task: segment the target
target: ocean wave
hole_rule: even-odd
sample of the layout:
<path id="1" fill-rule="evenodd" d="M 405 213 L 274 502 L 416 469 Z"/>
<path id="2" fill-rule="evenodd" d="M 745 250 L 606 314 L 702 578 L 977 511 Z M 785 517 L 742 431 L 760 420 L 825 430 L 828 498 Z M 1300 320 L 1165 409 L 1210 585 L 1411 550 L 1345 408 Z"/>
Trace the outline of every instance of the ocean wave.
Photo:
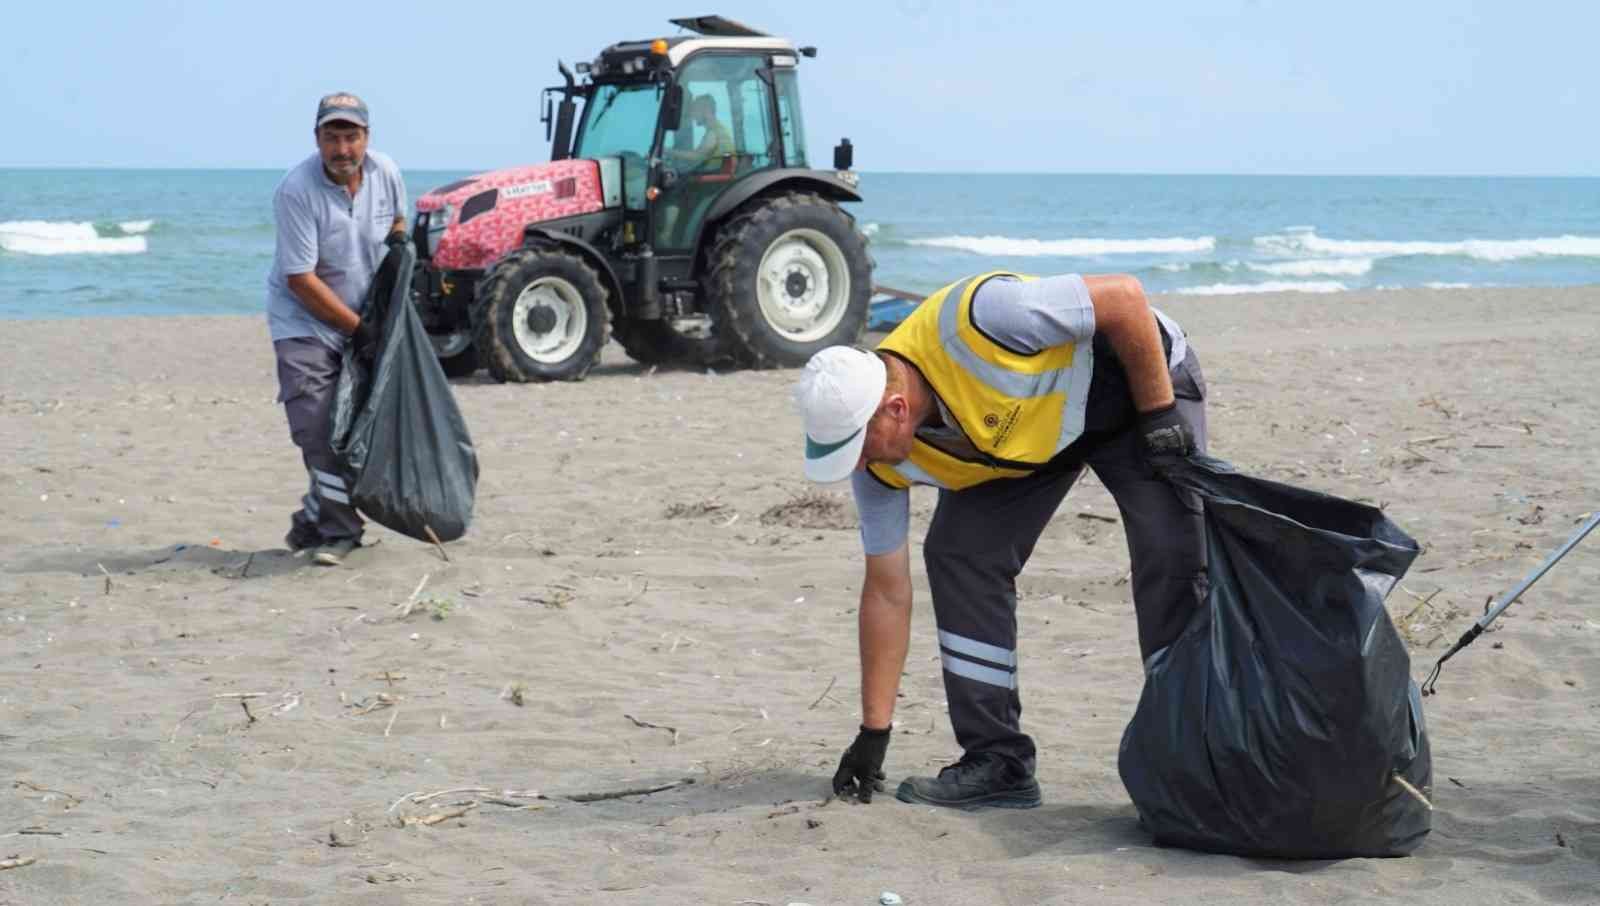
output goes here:
<path id="1" fill-rule="evenodd" d="M 1075 238 L 1052 240 L 990 236 L 977 237 L 954 235 L 950 236 L 907 240 L 911 245 L 953 249 L 986 256 L 1035 257 L 1088 257 L 1123 254 L 1180 254 L 1212 251 L 1217 243 L 1214 237 L 1187 238 L 1183 237 L 1132 239 Z"/>
<path id="2" fill-rule="evenodd" d="M 1255 284 L 1234 284 L 1224 283 L 1180 288 L 1175 291 L 1183 295 L 1224 295 L 1278 292 L 1327 293 L 1343 292 L 1349 290 L 1345 284 L 1335 281 L 1269 281 Z"/>
<path id="3" fill-rule="evenodd" d="M 880 227 L 878 223 L 874 222 L 869 222 L 862 226 L 861 231 L 863 235 L 869 238 L 877 236 L 880 231 Z"/>
<path id="4" fill-rule="evenodd" d="M 1307 254 L 1350 257 L 1451 256 L 1498 262 L 1539 257 L 1600 257 L 1600 237 L 1571 235 L 1522 239 L 1469 239 L 1453 241 L 1407 240 L 1344 240 L 1324 238 L 1308 230 L 1289 233 L 1254 237 L 1254 244 L 1263 250 L 1284 255 L 1302 255 Z"/>
<path id="5" fill-rule="evenodd" d="M 1331 258 L 1329 259 L 1310 259 L 1265 263 L 1246 262 L 1246 266 L 1249 270 L 1276 276 L 1302 277 L 1323 275 L 1334 276 L 1360 276 L 1368 273 L 1373 269 L 1374 261 L 1370 258 Z"/>
<path id="6" fill-rule="evenodd" d="M 118 223 L 118 227 L 125 235 L 133 235 L 146 233 L 150 231 L 154 225 L 155 220 L 138 220 L 134 221 L 126 221 Z"/>
<path id="7" fill-rule="evenodd" d="M 11 221 L 0 223 L 0 250 L 20 254 L 44 255 L 83 254 L 139 254 L 147 251 L 147 240 L 143 235 L 112 237 L 101 236 L 91 222 Z"/>

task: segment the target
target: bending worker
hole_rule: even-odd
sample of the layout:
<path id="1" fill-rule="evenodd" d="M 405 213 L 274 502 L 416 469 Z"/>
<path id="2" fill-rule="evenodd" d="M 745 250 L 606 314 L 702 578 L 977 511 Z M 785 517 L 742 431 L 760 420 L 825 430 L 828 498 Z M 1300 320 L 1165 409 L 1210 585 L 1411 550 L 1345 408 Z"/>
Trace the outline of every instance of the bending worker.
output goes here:
<path id="1" fill-rule="evenodd" d="M 1154 470 L 1161 459 L 1205 450 L 1204 378 L 1183 333 L 1173 321 L 1149 306 L 1139 281 L 1124 275 L 1031 278 L 1000 272 L 963 279 L 932 294 L 872 352 L 836 345 L 812 357 L 794 389 L 806 432 L 805 475 L 816 481 L 852 480 L 867 563 L 858 614 L 863 720 L 833 779 L 834 791 L 868 801 L 881 786 L 894 706 L 909 643 L 912 594 L 907 541 L 911 484 L 937 486 L 938 503 L 924 545 L 951 722 L 963 756 L 934 777 L 910 777 L 898 786 L 898 799 L 940 806 L 1032 808 L 1040 803 L 1034 742 L 1020 727 L 1015 581 L 1041 533 L 1085 465 L 1093 469 L 1119 506 L 1129 547 L 1141 655 L 1147 658 L 1177 637 L 1204 596 L 1207 584 L 1199 502 L 1169 486 Z"/>

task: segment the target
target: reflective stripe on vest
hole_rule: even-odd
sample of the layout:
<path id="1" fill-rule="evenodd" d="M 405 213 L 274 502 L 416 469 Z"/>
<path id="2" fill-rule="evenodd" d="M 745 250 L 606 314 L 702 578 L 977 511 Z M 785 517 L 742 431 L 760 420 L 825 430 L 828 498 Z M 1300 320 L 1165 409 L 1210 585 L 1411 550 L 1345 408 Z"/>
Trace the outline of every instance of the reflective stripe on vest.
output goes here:
<path id="1" fill-rule="evenodd" d="M 992 277 L 1034 278 L 997 270 L 958 281 L 930 295 L 877 347 L 909 361 L 920 371 L 984 459 L 975 462 L 959 459 L 917 438 L 908 461 L 897 465 L 870 464 L 873 474 L 891 487 L 902 488 L 917 483 L 958 490 L 997 478 L 1023 477 L 1044 464 L 1082 434 L 1093 363 L 1092 345 L 1067 343 L 1029 355 L 1007 349 L 983 334 L 972 321 L 972 303 L 978 287 Z"/>

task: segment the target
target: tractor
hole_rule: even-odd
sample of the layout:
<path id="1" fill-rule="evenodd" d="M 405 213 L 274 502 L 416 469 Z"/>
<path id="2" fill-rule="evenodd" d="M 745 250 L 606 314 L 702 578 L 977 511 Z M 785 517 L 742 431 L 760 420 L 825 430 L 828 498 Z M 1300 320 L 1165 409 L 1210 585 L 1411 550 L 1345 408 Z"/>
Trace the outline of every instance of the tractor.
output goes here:
<path id="1" fill-rule="evenodd" d="M 809 167 L 796 67 L 817 52 L 718 16 L 672 19 L 686 34 L 614 44 L 573 72 L 557 61 L 565 84 L 543 90 L 541 120 L 552 146 L 549 163 L 491 171 L 436 188 L 418 199 L 412 237 L 418 256 L 412 296 L 446 374 L 464 376 L 482 367 L 501 382 L 582 380 L 611 336 L 638 363 L 772 367 L 801 365 L 816 349 L 860 339 L 867 321 L 873 266 L 865 238 L 839 203 L 861 201 L 848 138 L 835 147 L 832 171 Z"/>

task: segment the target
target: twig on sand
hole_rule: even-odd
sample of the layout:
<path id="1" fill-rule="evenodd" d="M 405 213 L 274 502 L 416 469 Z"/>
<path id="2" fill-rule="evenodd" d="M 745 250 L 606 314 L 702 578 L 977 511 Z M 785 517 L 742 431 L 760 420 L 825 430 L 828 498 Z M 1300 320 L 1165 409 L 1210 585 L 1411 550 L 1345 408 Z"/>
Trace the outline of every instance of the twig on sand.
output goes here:
<path id="1" fill-rule="evenodd" d="M 630 788 L 620 790 L 600 792 L 588 792 L 572 794 L 561 794 L 539 797 L 545 799 L 559 798 L 575 802 L 584 803 L 651 794 L 694 783 L 693 777 L 648 787 Z"/>
<path id="2" fill-rule="evenodd" d="M 385 739 L 389 737 L 393 726 L 400 712 L 400 708 L 396 707 L 393 712 L 384 732 Z"/>
<path id="3" fill-rule="evenodd" d="M 831 678 L 829 683 L 822 693 L 807 709 L 812 710 L 825 698 L 827 698 L 829 693 L 837 681 L 836 675 Z"/>
<path id="4" fill-rule="evenodd" d="M 428 525 L 424 525 L 424 530 L 428 537 L 432 542 L 445 562 L 450 562 L 450 559 L 442 543 L 432 528 Z"/>
<path id="5" fill-rule="evenodd" d="M 29 856 L 29 857 L 13 856 L 0 861 L 0 870 L 8 870 L 23 867 L 34 863 L 37 861 L 36 857 Z"/>
<path id="6" fill-rule="evenodd" d="M 1419 600 L 1419 604 L 1408 613 L 1402 620 L 1402 625 L 1409 625 L 1412 618 L 1425 607 L 1431 607 L 1430 603 L 1433 598 L 1443 591 L 1442 587 L 1432 592 L 1424 598 L 1409 590 L 1402 585 L 1401 587 L 1406 593 Z"/>
<path id="7" fill-rule="evenodd" d="M 97 566 L 104 576 L 104 595 L 110 595 L 112 588 L 112 580 L 109 573 L 101 563 L 96 563 Z"/>
<path id="8" fill-rule="evenodd" d="M 394 608 L 394 619 L 403 620 L 411 615 L 414 609 L 419 595 L 431 577 L 431 573 L 425 573 L 414 590 L 405 602 Z"/>
<path id="9" fill-rule="evenodd" d="M 172 732 L 169 738 L 169 742 L 175 742 L 177 733 L 183 722 L 203 710 L 210 710 L 208 709 L 195 708 L 186 714 L 176 723 Z"/>
<path id="10" fill-rule="evenodd" d="M 1413 785 L 1403 778 L 1399 773 L 1392 774 L 1392 780 L 1399 785 L 1409 794 L 1415 798 L 1425 806 L 1429 811 L 1433 811 L 1433 806 L 1427 797 Z"/>
<path id="11" fill-rule="evenodd" d="M 646 578 L 640 591 L 638 592 L 628 599 L 624 601 L 622 606 L 629 606 L 640 598 L 648 590 L 649 582 L 648 578 Z"/>
<path id="12" fill-rule="evenodd" d="M 624 717 L 631 721 L 637 726 L 643 728 L 651 728 L 662 729 L 670 732 L 671 736 L 671 744 L 676 745 L 678 741 L 679 730 L 675 727 L 660 725 L 639 720 L 625 713 Z"/>
<path id="13" fill-rule="evenodd" d="M 68 808 L 81 804 L 84 800 L 72 794 L 59 790 L 43 787 L 24 780 L 13 780 L 13 788 L 23 788 L 40 793 L 50 793 L 67 797 L 71 802 Z"/>
<path id="14" fill-rule="evenodd" d="M 1117 518 L 1091 513 L 1081 512 L 1075 515 L 1081 519 L 1101 521 L 1109 523 L 1117 523 Z"/>
<path id="15" fill-rule="evenodd" d="M 255 552 L 252 551 L 248 556 L 239 574 L 238 578 L 243 579 L 247 577 L 255 555 Z"/>
<path id="16" fill-rule="evenodd" d="M 258 720 L 251 712 L 248 706 L 248 700 L 242 697 L 239 701 L 240 705 L 248 719 L 246 727 L 254 724 Z"/>
<path id="17" fill-rule="evenodd" d="M 244 693 L 219 693 L 212 696 L 217 699 L 228 698 L 246 699 L 264 697 L 269 693 L 261 692 L 246 692 Z"/>
<path id="18" fill-rule="evenodd" d="M 412 816 L 402 817 L 398 819 L 399 826 L 432 826 L 451 819 L 463 817 L 479 805 L 475 800 L 450 811 L 432 813 L 424 816 Z"/>
<path id="19" fill-rule="evenodd" d="M 417 804 L 445 796 L 460 793 L 493 793 L 502 798 L 525 798 L 532 799 L 543 798 L 537 790 L 496 790 L 491 788 L 478 786 L 465 788 L 453 788 L 431 793 L 412 792 L 404 795 L 391 804 L 387 811 L 392 812 L 402 803 L 409 799 L 412 803 Z"/>

